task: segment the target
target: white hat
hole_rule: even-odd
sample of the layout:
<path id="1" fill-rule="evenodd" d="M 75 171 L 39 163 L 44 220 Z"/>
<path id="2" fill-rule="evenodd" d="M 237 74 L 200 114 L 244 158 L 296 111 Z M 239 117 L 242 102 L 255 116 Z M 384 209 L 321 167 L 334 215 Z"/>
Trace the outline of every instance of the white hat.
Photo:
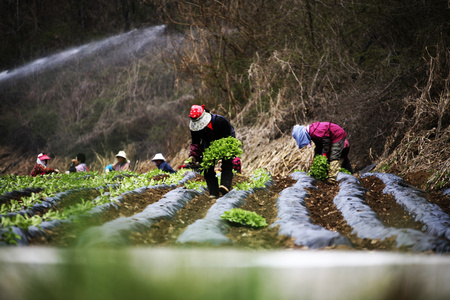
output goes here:
<path id="1" fill-rule="evenodd" d="M 119 153 L 115 156 L 117 157 L 121 157 L 125 159 L 126 161 L 127 159 L 127 157 L 125 152 L 123 151 L 119 151 Z"/>
<path id="2" fill-rule="evenodd" d="M 153 158 L 152 161 L 159 160 L 167 161 L 166 160 L 164 157 L 161 153 L 157 153 Z"/>
<path id="3" fill-rule="evenodd" d="M 211 114 L 205 111 L 203 111 L 202 115 L 199 117 L 195 119 L 192 119 L 191 117 L 190 124 L 190 130 L 195 131 L 199 131 L 206 127 L 208 125 L 212 118 Z"/>

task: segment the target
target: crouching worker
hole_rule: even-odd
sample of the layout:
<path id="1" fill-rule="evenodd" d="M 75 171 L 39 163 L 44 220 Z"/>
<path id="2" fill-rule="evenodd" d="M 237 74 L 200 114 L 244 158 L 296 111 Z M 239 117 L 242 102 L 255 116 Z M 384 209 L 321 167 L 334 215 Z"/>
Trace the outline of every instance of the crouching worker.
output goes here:
<path id="1" fill-rule="evenodd" d="M 158 168 L 159 169 L 165 172 L 174 173 L 176 173 L 175 172 L 168 162 L 166 162 L 166 160 L 162 153 L 158 153 L 153 157 L 152 161 Z"/>
<path id="2" fill-rule="evenodd" d="M 72 160 L 72 164 L 68 171 L 66 171 L 66 174 L 78 172 L 89 172 L 89 170 L 85 162 L 86 158 L 85 154 L 81 153 L 80 153 L 73 159 Z"/>
<path id="3" fill-rule="evenodd" d="M 48 166 L 48 162 L 51 158 L 44 153 L 40 153 L 37 158 L 37 159 L 36 163 L 31 172 L 30 176 L 35 177 L 38 175 L 43 175 L 53 173 L 59 173 L 58 169 L 49 168 Z"/>
<path id="4" fill-rule="evenodd" d="M 292 132 L 292 135 L 300 149 L 306 146 L 310 146 L 311 139 L 315 145 L 315 155 L 326 155 L 330 166 L 327 183 L 335 183 L 340 169 L 342 167 L 353 173 L 352 167 L 348 158 L 348 154 L 350 149 L 350 145 L 345 130 L 338 125 L 330 122 L 316 122 L 306 126 L 300 125 L 295 125 Z"/>
<path id="5" fill-rule="evenodd" d="M 233 126 L 221 115 L 212 114 L 206 110 L 204 105 L 192 105 L 189 116 L 190 118 L 190 128 L 192 140 L 190 148 L 189 158 L 194 164 L 202 162 L 202 153 L 210 146 L 211 142 L 224 138 L 231 137 L 229 136 L 235 137 L 235 132 Z M 203 172 L 208 188 L 211 197 L 218 197 L 220 193 L 224 194 L 228 193 L 231 188 L 233 173 L 233 164 L 232 159 L 222 160 L 221 185 L 219 186 L 215 171 L 213 166 Z"/>
<path id="6" fill-rule="evenodd" d="M 111 171 L 131 171 L 130 162 L 130 160 L 128 160 L 125 152 L 123 151 L 119 151 L 119 152 L 116 156 L 116 158 L 113 164 L 111 164 L 105 167 L 105 173 L 109 173 Z"/>

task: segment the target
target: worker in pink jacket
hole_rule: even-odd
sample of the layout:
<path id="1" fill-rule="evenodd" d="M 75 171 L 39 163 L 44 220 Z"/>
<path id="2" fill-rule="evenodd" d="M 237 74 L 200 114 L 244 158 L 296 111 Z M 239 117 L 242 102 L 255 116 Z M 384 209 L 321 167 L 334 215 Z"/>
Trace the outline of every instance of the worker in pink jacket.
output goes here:
<path id="1" fill-rule="evenodd" d="M 336 124 L 329 122 L 316 122 L 306 126 L 298 125 L 294 126 L 292 134 L 300 149 L 301 147 L 310 146 L 311 139 L 315 145 L 315 155 L 326 155 L 327 158 L 330 164 L 330 169 L 328 175 L 329 182 L 334 183 L 336 180 L 340 168 L 343 167 L 353 174 L 353 171 L 348 156 L 350 148 L 349 142 L 347 138 L 347 134 L 343 128 Z"/>

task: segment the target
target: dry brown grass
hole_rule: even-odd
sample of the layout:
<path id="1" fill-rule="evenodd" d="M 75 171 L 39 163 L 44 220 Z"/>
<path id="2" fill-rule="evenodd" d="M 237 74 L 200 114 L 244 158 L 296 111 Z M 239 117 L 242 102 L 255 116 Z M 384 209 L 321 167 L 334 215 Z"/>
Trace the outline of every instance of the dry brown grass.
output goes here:
<path id="1" fill-rule="evenodd" d="M 398 132 L 387 140 L 385 149 L 389 149 L 395 138 L 402 134 L 401 142 L 392 153 L 385 152 L 379 161 L 379 167 L 404 173 L 422 171 L 427 171 L 431 174 L 427 183 L 429 188 L 436 189 L 450 186 L 450 127 L 449 123 L 450 113 L 450 51 L 437 45 L 435 54 L 428 57 L 428 78 L 423 87 L 418 88 L 420 94 L 415 98 L 409 98 L 405 99 L 407 110 L 413 111 L 412 115 L 405 115 L 402 122 L 410 125 L 406 133 Z"/>
<path id="2" fill-rule="evenodd" d="M 276 139 L 269 139 L 269 129 L 260 127 L 258 128 L 253 127 L 251 128 L 244 127 L 238 129 L 238 133 L 237 138 L 243 141 L 242 168 L 243 175 L 251 176 L 256 169 L 261 168 L 268 170 L 272 176 L 287 176 L 296 170 L 309 171 L 310 165 L 314 155 L 313 148 L 304 147 L 300 151 L 291 135 L 284 135 Z"/>
<path id="3" fill-rule="evenodd" d="M 429 172 L 430 176 L 427 182 L 429 188 L 434 189 L 438 189 L 450 186 L 450 125 L 437 137 L 434 129 L 426 131 L 416 132 L 408 132 L 404 137 L 400 144 L 395 151 L 386 157 L 382 157 L 378 163 L 378 170 L 395 171 L 401 173 L 424 171 Z"/>

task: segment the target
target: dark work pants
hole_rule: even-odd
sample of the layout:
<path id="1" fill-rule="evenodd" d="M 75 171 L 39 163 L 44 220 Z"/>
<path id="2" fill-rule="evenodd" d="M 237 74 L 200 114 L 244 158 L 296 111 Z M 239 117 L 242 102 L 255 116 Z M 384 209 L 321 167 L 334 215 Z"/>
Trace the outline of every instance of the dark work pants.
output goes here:
<path id="1" fill-rule="evenodd" d="M 349 172 L 353 174 L 353 169 L 352 167 L 349 159 L 348 156 L 350 148 L 351 147 L 346 147 L 348 148 L 344 148 L 342 152 L 342 158 L 344 158 L 344 160 L 342 164 L 342 168 L 344 168 L 349 171 Z"/>
<path id="2" fill-rule="evenodd" d="M 217 177 L 213 166 L 204 172 L 205 180 L 207 184 L 210 195 L 219 196 L 219 186 Z M 228 188 L 228 190 L 231 190 L 232 178 L 233 178 L 232 167 L 232 159 L 227 160 L 222 160 L 222 161 L 221 184 Z"/>
<path id="3" fill-rule="evenodd" d="M 345 140 L 347 139 L 342 139 L 342 140 L 331 145 L 331 154 L 329 160 L 329 162 L 336 160 L 343 159 L 343 162 L 341 167 L 346 169 L 347 170 L 351 173 L 353 173 L 353 170 L 350 161 L 348 157 L 350 147 L 344 148 Z"/>

